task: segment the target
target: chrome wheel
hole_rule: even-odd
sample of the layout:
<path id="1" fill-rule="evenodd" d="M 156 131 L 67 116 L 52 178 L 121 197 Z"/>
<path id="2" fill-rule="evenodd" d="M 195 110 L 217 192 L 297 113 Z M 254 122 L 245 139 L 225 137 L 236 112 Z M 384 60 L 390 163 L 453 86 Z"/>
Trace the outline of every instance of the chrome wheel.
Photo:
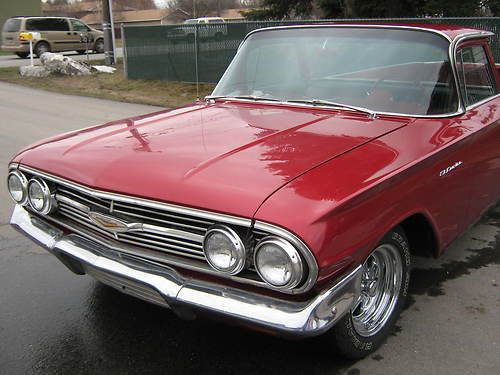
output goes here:
<path id="1" fill-rule="evenodd" d="M 361 286 L 361 294 L 357 304 L 351 311 L 351 316 L 354 329 L 359 335 L 364 337 L 373 336 L 381 330 L 390 318 L 393 311 L 396 305 L 401 288 L 403 273 L 403 266 L 400 252 L 393 244 L 383 244 L 375 249 L 363 264 L 363 270 Z"/>

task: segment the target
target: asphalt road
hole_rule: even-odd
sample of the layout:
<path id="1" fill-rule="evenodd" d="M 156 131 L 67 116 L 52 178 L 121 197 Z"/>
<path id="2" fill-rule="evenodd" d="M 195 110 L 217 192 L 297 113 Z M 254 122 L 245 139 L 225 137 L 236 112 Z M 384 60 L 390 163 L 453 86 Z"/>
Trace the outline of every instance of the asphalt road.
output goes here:
<path id="1" fill-rule="evenodd" d="M 14 231 L 6 224 L 12 205 L 5 190 L 5 183 L 0 183 L 0 374 L 206 374 L 420 374 L 498 374 L 500 367 L 500 230 L 500 206 L 486 215 L 453 245 L 441 259 L 417 259 L 412 275 L 410 302 L 386 344 L 373 355 L 361 361 L 346 361 L 331 354 L 325 342 L 318 340 L 292 342 L 205 319 L 188 322 L 180 320 L 168 310 L 136 300 L 97 283 L 85 276 L 74 276 L 53 257 Z M 41 137 L 130 115 L 148 112 L 154 108 L 72 96 L 66 96 L 0 83 L 0 161 L 3 166 L 0 178 L 4 182 L 7 162 L 15 150 Z"/>
<path id="2" fill-rule="evenodd" d="M 14 54 L 10 55 L 0 55 L 0 67 L 16 67 L 28 65 L 30 64 L 30 58 L 23 59 Z M 74 51 L 64 52 L 63 54 L 71 57 L 77 60 L 87 61 L 87 54 L 81 55 Z M 97 54 L 89 53 L 89 60 L 100 60 L 104 59 L 104 54 Z M 122 57 L 122 48 L 116 48 L 116 58 Z M 38 58 L 34 57 L 35 65 L 39 64 Z"/>

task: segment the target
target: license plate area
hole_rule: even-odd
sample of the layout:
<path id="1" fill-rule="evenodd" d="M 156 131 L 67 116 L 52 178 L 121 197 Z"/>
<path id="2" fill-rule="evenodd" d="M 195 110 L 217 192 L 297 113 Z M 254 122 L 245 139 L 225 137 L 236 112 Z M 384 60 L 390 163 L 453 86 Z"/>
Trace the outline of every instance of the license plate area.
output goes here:
<path id="1" fill-rule="evenodd" d="M 169 308 L 168 304 L 162 296 L 154 289 L 149 286 L 131 279 L 126 278 L 115 274 L 106 272 L 96 268 L 88 266 L 84 266 L 85 271 L 86 273 L 99 281 L 124 293 L 151 303 L 164 307 Z"/>

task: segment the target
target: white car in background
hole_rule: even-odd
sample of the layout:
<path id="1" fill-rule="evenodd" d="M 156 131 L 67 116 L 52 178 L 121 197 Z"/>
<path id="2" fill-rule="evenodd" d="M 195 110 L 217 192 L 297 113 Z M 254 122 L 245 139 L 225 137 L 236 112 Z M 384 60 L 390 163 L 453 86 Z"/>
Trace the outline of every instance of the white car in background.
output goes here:
<path id="1" fill-rule="evenodd" d="M 189 27 L 185 27 L 183 28 L 188 38 L 194 38 L 195 34 L 195 27 L 192 27 L 192 25 L 206 25 L 206 27 L 198 27 L 198 38 L 210 38 L 221 39 L 222 37 L 227 35 L 227 26 L 226 22 L 223 18 L 219 17 L 202 17 L 200 18 L 195 18 L 184 21 L 184 25 L 189 25 Z"/>

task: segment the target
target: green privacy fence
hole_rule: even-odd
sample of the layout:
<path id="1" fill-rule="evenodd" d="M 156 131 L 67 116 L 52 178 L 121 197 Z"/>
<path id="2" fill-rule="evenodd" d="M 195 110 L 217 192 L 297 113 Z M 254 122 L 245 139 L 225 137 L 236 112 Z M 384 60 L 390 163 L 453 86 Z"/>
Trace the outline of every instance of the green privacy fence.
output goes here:
<path id="1" fill-rule="evenodd" d="M 330 20 L 308 21 L 247 22 L 223 23 L 192 25 L 128 26 L 123 27 L 122 34 L 124 53 L 125 72 L 128 78 L 137 79 L 196 82 L 217 82 L 220 78 L 234 56 L 239 45 L 247 33 L 253 30 L 266 27 L 299 24 L 309 24 L 331 22 L 402 22 L 452 24 L 489 30 L 497 35 L 491 39 L 495 61 L 500 62 L 500 46 L 498 39 L 500 32 L 500 18 L 494 17 L 487 18 L 437 18 L 413 19 L 409 18 L 385 19 Z"/>

